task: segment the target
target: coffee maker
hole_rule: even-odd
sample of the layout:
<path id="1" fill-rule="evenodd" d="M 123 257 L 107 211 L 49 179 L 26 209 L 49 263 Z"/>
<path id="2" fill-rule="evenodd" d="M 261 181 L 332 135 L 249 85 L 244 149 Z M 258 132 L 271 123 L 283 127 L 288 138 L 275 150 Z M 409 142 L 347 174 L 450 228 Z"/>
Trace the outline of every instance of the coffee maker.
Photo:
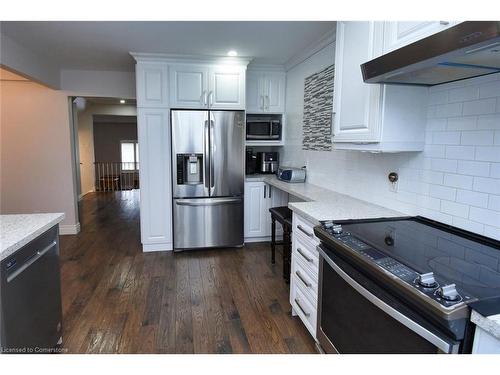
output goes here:
<path id="1" fill-rule="evenodd" d="M 279 152 L 258 152 L 256 157 L 257 167 L 257 173 L 268 174 L 273 174 L 277 172 L 279 165 Z"/>

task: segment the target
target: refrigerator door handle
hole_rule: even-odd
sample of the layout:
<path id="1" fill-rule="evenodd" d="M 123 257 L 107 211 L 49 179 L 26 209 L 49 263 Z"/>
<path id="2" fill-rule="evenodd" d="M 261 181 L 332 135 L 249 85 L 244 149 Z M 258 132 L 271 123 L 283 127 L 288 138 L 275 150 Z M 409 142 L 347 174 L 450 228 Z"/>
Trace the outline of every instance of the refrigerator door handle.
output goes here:
<path id="1" fill-rule="evenodd" d="M 234 204 L 238 204 L 242 202 L 242 197 L 237 197 L 233 198 L 231 197 L 229 198 L 220 198 L 198 199 L 178 199 L 174 200 L 176 205 L 185 206 L 210 206 L 221 205 Z"/>
<path id="2" fill-rule="evenodd" d="M 209 121 L 205 119 L 204 126 L 204 136 L 205 140 L 204 143 L 205 147 L 204 152 L 204 178 L 205 188 L 206 188 L 208 192 L 210 188 L 210 181 L 209 177 L 210 173 L 210 163 L 211 165 L 210 157 L 210 153 L 209 146 L 210 148 L 209 125 Z"/>
<path id="3" fill-rule="evenodd" d="M 212 190 L 215 186 L 214 167 L 214 155 L 215 151 L 214 142 L 214 120 L 210 119 L 210 187 Z"/>

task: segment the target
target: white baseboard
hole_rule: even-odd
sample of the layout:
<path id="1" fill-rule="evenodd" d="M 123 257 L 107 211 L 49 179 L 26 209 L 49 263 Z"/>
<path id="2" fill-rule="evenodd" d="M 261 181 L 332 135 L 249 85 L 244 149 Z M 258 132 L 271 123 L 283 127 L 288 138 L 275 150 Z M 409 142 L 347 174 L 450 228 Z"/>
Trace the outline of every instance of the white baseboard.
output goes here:
<path id="1" fill-rule="evenodd" d="M 173 249 L 173 243 L 169 242 L 170 243 L 159 243 L 147 244 L 143 244 L 143 252 L 153 252 L 168 251 L 172 251 Z"/>
<path id="2" fill-rule="evenodd" d="M 75 235 L 79 233 L 80 231 L 80 224 L 78 221 L 78 223 L 71 225 L 73 224 L 59 224 L 59 234 L 62 235 Z"/>

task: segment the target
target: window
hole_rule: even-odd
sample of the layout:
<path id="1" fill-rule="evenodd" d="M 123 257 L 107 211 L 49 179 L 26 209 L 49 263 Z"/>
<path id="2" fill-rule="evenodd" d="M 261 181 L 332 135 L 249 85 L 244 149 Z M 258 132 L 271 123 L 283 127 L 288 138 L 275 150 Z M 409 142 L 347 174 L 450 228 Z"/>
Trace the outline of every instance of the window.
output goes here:
<path id="1" fill-rule="evenodd" d="M 121 141 L 121 169 L 125 171 L 134 171 L 139 169 L 139 150 L 137 141 Z"/>

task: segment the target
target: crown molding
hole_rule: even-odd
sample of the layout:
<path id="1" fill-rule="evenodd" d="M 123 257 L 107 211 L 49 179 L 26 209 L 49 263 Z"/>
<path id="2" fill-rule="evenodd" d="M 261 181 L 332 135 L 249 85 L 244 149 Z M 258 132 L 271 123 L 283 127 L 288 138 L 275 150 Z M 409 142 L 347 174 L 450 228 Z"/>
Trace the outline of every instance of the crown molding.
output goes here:
<path id="1" fill-rule="evenodd" d="M 132 57 L 138 62 L 153 62 L 173 63 L 196 64 L 204 63 L 207 64 L 216 64 L 239 65 L 247 66 L 254 58 L 248 57 L 228 57 L 214 56 L 192 55 L 157 53 L 145 53 L 129 52 Z"/>
<path id="2" fill-rule="evenodd" d="M 254 63 L 250 63 L 247 68 L 247 70 L 252 71 L 270 71 L 285 72 L 285 66 L 282 64 L 266 64 Z"/>
<path id="3" fill-rule="evenodd" d="M 291 57 L 284 65 L 285 70 L 288 71 L 297 65 L 301 63 L 324 48 L 331 43 L 335 42 L 336 32 L 335 28 L 325 34 L 316 42 L 308 47 L 297 54 Z"/>

